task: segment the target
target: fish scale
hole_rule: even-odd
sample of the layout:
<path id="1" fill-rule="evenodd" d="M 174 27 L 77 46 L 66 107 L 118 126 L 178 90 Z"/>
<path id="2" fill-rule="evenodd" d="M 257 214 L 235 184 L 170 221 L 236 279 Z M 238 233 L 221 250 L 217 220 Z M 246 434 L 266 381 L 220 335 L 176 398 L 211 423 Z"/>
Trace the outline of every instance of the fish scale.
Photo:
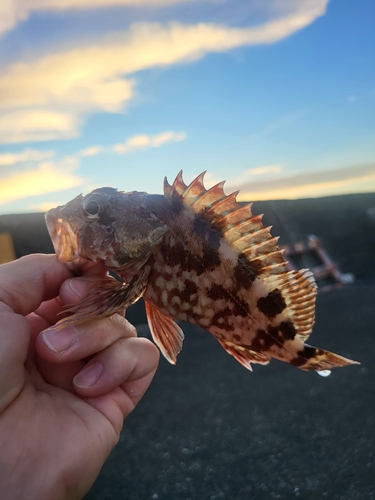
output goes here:
<path id="1" fill-rule="evenodd" d="M 282 252 L 277 245 L 278 238 L 271 235 L 270 228 L 263 225 L 261 216 L 252 214 L 251 205 L 239 205 L 236 200 L 237 192 L 225 195 L 222 182 L 207 190 L 203 183 L 204 172 L 187 186 L 180 171 L 172 185 L 164 180 L 164 196 L 137 192 L 126 193 L 110 188 L 98 189 L 84 197 L 80 195 L 66 205 L 50 210 L 46 215 L 46 221 L 59 261 L 72 262 L 77 268 L 84 268 L 88 262 L 101 262 L 123 279 L 123 284 L 108 277 L 95 282 L 87 296 L 80 303 L 69 307 L 70 316 L 61 320 L 60 326 L 84 322 L 110 315 L 144 297 L 147 317 L 153 338 L 163 354 L 171 363 L 175 363 L 184 339 L 182 330 L 175 320 L 186 321 L 204 328 L 216 338 L 224 349 L 250 371 L 252 363 L 267 364 L 272 357 L 287 362 L 301 369 L 320 371 L 356 363 L 351 360 L 305 343 L 312 330 L 315 314 L 316 285 L 310 270 L 288 271 Z"/>

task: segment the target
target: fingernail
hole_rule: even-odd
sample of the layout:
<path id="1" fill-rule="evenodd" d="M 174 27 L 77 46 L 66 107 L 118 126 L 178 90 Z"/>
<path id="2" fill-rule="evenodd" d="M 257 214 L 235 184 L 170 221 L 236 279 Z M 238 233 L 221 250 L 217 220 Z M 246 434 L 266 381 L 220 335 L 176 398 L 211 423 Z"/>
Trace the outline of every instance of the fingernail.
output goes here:
<path id="1" fill-rule="evenodd" d="M 61 353 L 69 349 L 74 343 L 78 341 L 78 333 L 75 327 L 69 326 L 62 329 L 51 328 L 46 330 L 42 333 L 44 342 L 47 344 L 50 349 L 58 353 Z"/>
<path id="2" fill-rule="evenodd" d="M 103 371 L 103 365 L 98 362 L 92 362 L 87 365 L 84 369 L 75 376 L 73 380 L 75 385 L 84 388 L 89 388 L 94 386 Z"/>
<path id="3" fill-rule="evenodd" d="M 71 278 L 69 281 L 69 286 L 72 291 L 76 294 L 78 298 L 82 298 L 87 292 L 87 284 L 90 280 L 81 277 L 79 278 Z"/>

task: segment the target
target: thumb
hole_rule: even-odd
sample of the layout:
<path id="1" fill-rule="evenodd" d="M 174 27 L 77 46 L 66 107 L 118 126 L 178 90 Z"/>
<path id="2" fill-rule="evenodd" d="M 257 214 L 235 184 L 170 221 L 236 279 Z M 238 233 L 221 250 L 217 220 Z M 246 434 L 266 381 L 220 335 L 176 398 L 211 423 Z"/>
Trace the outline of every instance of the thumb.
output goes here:
<path id="1" fill-rule="evenodd" d="M 27 357 L 30 340 L 30 330 L 29 321 L 23 316 L 35 310 L 44 301 L 58 295 L 59 289 L 63 281 L 71 276 L 67 267 L 57 261 L 53 255 L 32 255 L 0 266 L 0 398 L 0 413 L 17 397 L 23 387 L 25 379 L 24 365 Z"/>
<path id="2" fill-rule="evenodd" d="M 9 312 L 0 312 L 0 415 L 18 395 L 24 386 L 25 376 L 24 364 L 26 360 L 29 343 L 29 326 L 28 322 L 23 316 Z"/>

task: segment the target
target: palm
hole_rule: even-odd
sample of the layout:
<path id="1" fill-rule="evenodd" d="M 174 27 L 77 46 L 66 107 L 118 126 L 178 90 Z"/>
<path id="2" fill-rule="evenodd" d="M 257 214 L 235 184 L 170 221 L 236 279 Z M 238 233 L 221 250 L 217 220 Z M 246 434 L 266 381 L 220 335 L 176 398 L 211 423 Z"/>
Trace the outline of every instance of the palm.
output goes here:
<path id="1" fill-rule="evenodd" d="M 14 300 L 13 291 L 3 299 L 6 313 L 0 316 L 0 334 L 5 342 L 0 343 L 0 371 L 5 369 L 9 377 L 0 386 L 0 483 L 5 485 L 2 498 L 45 498 L 68 499 L 82 498 L 94 481 L 108 455 L 118 439 L 124 419 L 132 410 L 147 388 L 156 369 L 158 356 L 153 345 L 145 339 L 136 338 L 134 328 L 120 315 L 76 327 L 78 339 L 71 348 L 61 352 L 54 351 L 40 332 L 55 324 L 63 303 L 77 302 L 87 289 L 88 283 L 80 278 L 74 278 L 75 290 L 73 294 L 69 279 L 65 281 L 61 278 L 63 283 L 58 297 L 50 292 L 45 294 L 45 298 L 34 311 L 25 315 L 10 313 L 6 301 L 16 310 L 22 307 Z M 80 374 L 94 363 L 103 365 L 103 372 L 95 384 L 86 386 L 78 383 Z M 67 336 L 66 328 L 58 331 L 58 336 Z M 5 326 L 1 328 L 2 317 L 6 319 Z"/>
<path id="2" fill-rule="evenodd" d="M 10 435 L 8 435 L 18 453 L 18 457 L 14 457 L 17 463 L 22 463 L 26 449 L 28 462 L 34 462 L 40 465 L 41 470 L 33 468 L 32 475 L 36 476 L 40 475 L 47 488 L 52 484 L 58 483 L 58 490 L 53 486 L 57 498 L 64 497 L 70 498 L 81 498 L 89 489 L 113 446 L 116 444 L 117 434 L 107 418 L 91 405 L 68 391 L 42 383 L 35 384 L 27 374 L 25 386 L 17 399 L 17 403 L 8 414 Z M 70 493 L 70 488 L 75 489 L 74 497 Z M 62 481 L 57 480 L 56 475 L 62 476 Z M 58 467 L 51 460 L 58 461 Z M 26 476 L 26 480 L 33 481 Z M 17 421 L 17 426 L 12 425 Z M 27 415 L 25 419 L 25 410 Z"/>

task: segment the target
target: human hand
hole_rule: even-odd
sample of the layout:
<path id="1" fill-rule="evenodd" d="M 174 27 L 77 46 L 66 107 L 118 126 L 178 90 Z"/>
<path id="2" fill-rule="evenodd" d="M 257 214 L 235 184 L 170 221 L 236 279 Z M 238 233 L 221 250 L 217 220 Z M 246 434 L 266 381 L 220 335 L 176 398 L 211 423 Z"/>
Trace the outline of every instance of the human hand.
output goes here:
<path id="1" fill-rule="evenodd" d="M 1 496 L 3 500 L 69 500 L 82 498 L 96 478 L 105 460 L 118 440 L 124 419 L 133 409 L 149 386 L 157 367 L 159 355 L 156 347 L 146 339 L 137 338 L 134 327 L 118 314 L 108 318 L 58 330 L 51 328 L 56 322 L 63 305 L 78 302 L 87 292 L 93 273 L 105 274 L 105 267 L 95 266 L 88 271 L 85 277 L 73 278 L 66 265 L 58 262 L 54 255 L 31 255 L 0 267 L 0 474 Z"/>

